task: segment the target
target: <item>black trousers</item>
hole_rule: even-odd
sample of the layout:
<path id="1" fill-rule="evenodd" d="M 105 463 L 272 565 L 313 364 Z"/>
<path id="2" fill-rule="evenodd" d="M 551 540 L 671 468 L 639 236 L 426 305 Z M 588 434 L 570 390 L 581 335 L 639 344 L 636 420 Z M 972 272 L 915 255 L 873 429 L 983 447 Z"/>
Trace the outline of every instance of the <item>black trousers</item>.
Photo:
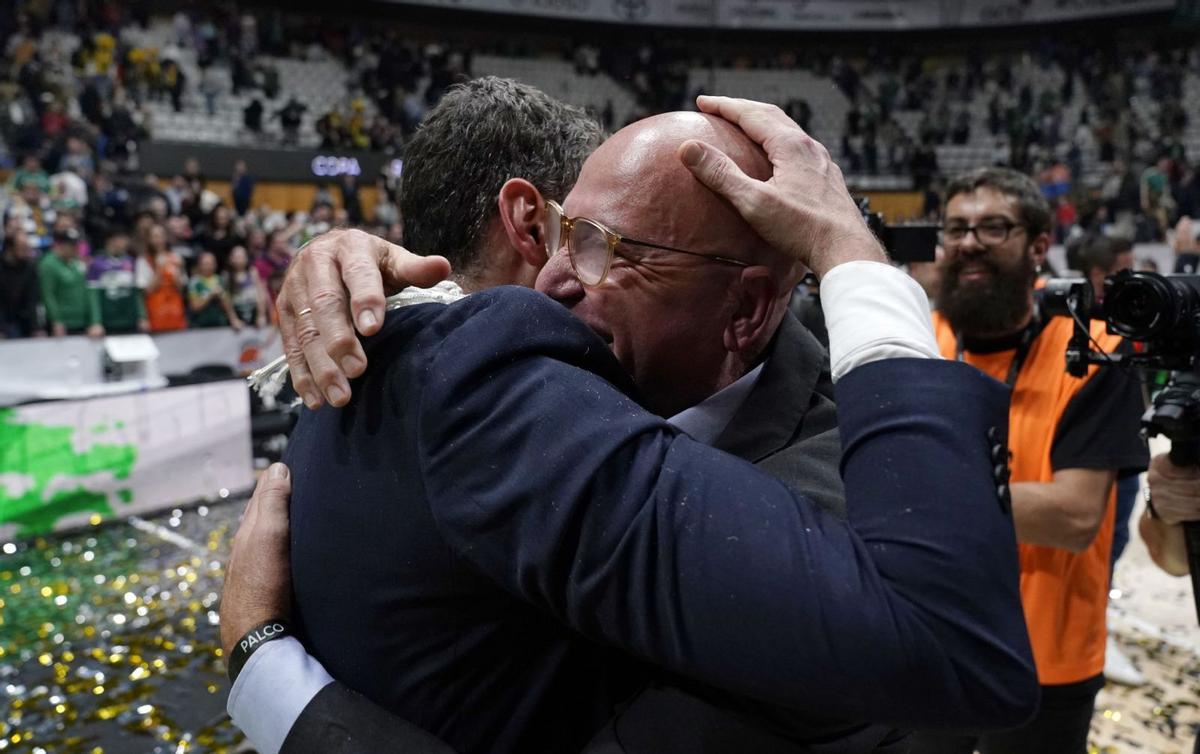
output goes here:
<path id="1" fill-rule="evenodd" d="M 1104 684 L 1103 675 L 1079 682 L 1063 685 L 1042 685 L 1041 705 L 1035 717 L 1023 726 L 1015 729 L 977 736 L 918 732 L 911 738 L 909 754 L 971 754 L 977 750 L 983 754 L 1087 754 L 1087 739 L 1097 694 Z"/>

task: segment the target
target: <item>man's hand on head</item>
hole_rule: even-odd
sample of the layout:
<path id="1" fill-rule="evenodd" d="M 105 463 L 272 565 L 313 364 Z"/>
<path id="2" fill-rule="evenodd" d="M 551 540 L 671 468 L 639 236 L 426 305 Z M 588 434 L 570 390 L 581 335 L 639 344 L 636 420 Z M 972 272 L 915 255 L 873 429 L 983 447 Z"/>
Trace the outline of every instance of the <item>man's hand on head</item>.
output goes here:
<path id="1" fill-rule="evenodd" d="M 449 261 L 439 256 L 422 257 L 374 235 L 356 229 L 328 231 L 309 242 L 293 260 L 277 300 L 280 328 L 293 385 L 308 407 L 314 409 L 326 400 L 333 406 L 344 406 L 350 398 L 349 380 L 360 376 L 366 368 L 366 357 L 354 330 L 365 337 L 377 333 L 383 322 L 386 296 L 410 285 L 428 287 L 446 279 L 450 273 Z"/>
<path id="2" fill-rule="evenodd" d="M 753 101 L 723 97 L 701 96 L 696 100 L 700 111 L 721 117 L 740 127 L 747 136 L 762 147 L 773 166 L 773 176 L 765 182 L 748 177 L 722 150 L 693 139 L 680 146 L 679 157 L 700 182 L 729 201 L 762 238 L 780 252 L 809 267 L 820 277 L 840 263 L 861 260 L 887 262 L 886 254 L 866 225 L 857 206 L 849 194 L 840 168 L 833 162 L 827 150 L 801 128 L 777 106 Z"/>
<path id="3" fill-rule="evenodd" d="M 1161 454 L 1152 459 L 1148 472 L 1147 481 L 1152 497 L 1154 512 L 1164 524 L 1175 525 L 1188 521 L 1200 521 L 1200 467 L 1180 467 L 1172 463 L 1167 454 Z"/>
<path id="4" fill-rule="evenodd" d="M 290 615 L 292 596 L 290 575 L 288 506 L 290 491 L 290 475 L 285 465 L 276 462 L 261 476 L 234 538 L 226 572 L 220 607 L 220 631 L 222 648 L 227 662 L 236 642 L 250 629 L 266 620 L 287 619 Z"/>

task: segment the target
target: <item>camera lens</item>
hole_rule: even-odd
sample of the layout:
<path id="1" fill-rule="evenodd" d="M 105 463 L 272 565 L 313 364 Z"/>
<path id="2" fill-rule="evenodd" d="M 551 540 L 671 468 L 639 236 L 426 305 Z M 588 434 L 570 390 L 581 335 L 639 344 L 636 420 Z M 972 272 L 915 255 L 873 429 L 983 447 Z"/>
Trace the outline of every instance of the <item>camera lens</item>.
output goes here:
<path id="1" fill-rule="evenodd" d="M 1114 331 L 1124 337 L 1140 340 L 1150 339 L 1164 333 L 1170 326 L 1177 311 L 1177 303 L 1174 289 L 1164 278 L 1135 272 L 1126 276 L 1120 276 L 1106 293 L 1104 304 L 1105 315 Z"/>

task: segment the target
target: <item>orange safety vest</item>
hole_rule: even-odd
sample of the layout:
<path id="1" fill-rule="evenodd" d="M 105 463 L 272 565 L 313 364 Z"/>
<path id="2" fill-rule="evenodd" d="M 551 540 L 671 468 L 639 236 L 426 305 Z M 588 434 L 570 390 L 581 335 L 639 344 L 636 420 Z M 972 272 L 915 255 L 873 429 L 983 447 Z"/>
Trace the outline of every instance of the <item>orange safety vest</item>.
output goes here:
<path id="1" fill-rule="evenodd" d="M 1115 485 L 1109 491 L 1106 515 L 1093 543 L 1078 555 L 1065 549 L 1019 544 L 1020 590 L 1040 683 L 1048 685 L 1075 683 L 1098 675 L 1103 671 L 1106 640 L 1106 614 L 1110 577 L 1110 555 L 1114 531 Z M 1009 418 L 1012 482 L 1051 482 L 1053 475 L 1051 452 L 1057 427 L 1070 401 L 1101 367 L 1092 366 L 1084 378 L 1074 378 L 1065 372 L 1065 352 L 1074 324 L 1069 318 L 1052 318 L 1033 341 L 1015 380 Z M 995 353 L 963 353 L 963 361 L 1004 382 L 1016 353 L 1014 349 Z M 939 312 L 933 314 L 939 349 L 945 358 L 958 358 L 956 334 Z M 1121 338 L 1107 334 L 1102 320 L 1092 323 L 1091 334 L 1105 352 L 1113 352 Z"/>

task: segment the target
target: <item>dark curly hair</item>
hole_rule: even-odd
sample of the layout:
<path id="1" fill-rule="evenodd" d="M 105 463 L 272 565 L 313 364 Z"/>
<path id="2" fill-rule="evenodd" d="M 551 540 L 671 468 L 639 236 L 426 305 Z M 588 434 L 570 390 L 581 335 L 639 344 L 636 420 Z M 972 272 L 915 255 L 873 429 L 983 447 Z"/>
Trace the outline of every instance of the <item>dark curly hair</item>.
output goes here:
<path id="1" fill-rule="evenodd" d="M 447 256 L 457 273 L 469 277 L 477 270 L 487 227 L 497 211 L 497 194 L 507 179 L 519 177 L 530 181 L 544 196 L 561 202 L 574 184 L 585 159 L 604 138 L 599 124 L 581 109 L 563 103 L 537 89 L 505 78 L 484 77 L 450 88 L 407 145 L 399 202 L 404 224 L 404 245 L 412 252 Z"/>

